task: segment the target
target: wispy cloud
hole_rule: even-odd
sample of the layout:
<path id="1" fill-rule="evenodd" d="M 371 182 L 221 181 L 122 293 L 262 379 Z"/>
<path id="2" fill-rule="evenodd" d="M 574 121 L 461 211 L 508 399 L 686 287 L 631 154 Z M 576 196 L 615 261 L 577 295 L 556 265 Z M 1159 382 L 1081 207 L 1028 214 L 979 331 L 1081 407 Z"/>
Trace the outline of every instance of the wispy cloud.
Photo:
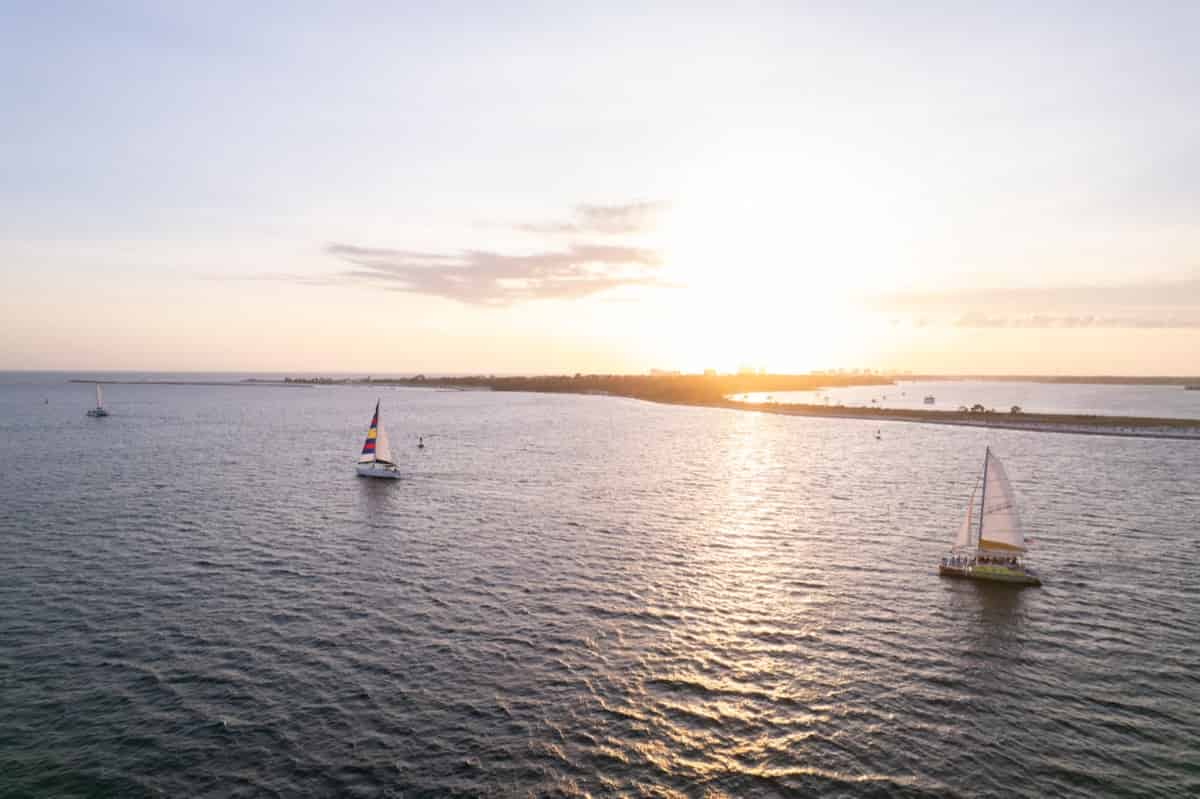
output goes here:
<path id="1" fill-rule="evenodd" d="M 520 255 L 509 255 L 487 250 L 469 250 L 454 254 L 365 247 L 335 242 L 326 247 L 326 252 L 354 265 L 355 269 L 339 273 L 343 282 L 370 284 L 391 290 L 445 298 L 469 304 L 501 306 L 524 300 L 551 299 L 577 299 L 622 286 L 668 286 L 656 276 L 662 262 L 657 252 L 644 248 L 590 244 L 574 244 L 565 249 Z"/>
<path id="2" fill-rule="evenodd" d="M 1080 328 L 1153 329 L 1200 329 L 1200 315 L 1193 317 L 1184 317 L 1169 315 L 1160 317 L 1140 316 L 1114 316 L 1076 315 L 1054 316 L 1038 314 L 1029 316 L 997 317 L 972 312 L 964 315 L 955 322 L 955 326 L 967 328 L 1075 329 Z"/>
<path id="3" fill-rule="evenodd" d="M 342 282 L 337 275 L 318 275 L 293 272 L 260 272 L 241 275 L 235 275 L 212 273 L 204 273 L 196 275 L 197 279 L 218 282 L 257 282 L 257 281 L 290 283 L 309 286 L 336 286 Z"/>
<path id="4" fill-rule="evenodd" d="M 869 297 L 865 303 L 871 309 L 889 314 L 904 313 L 913 315 L 915 326 L 937 323 L 963 328 L 1069 329 L 1074 328 L 1165 329 L 1200 328 L 1200 278 L 1118 284 L 1087 284 L 1032 288 L 971 289 L 939 292 L 900 292 Z"/>
<path id="5" fill-rule="evenodd" d="M 339 241 L 325 245 L 323 251 L 353 268 L 323 274 L 268 272 L 238 276 L 204 276 L 216 280 L 274 281 L 313 286 L 371 286 L 387 290 L 448 299 L 471 305 L 504 306 L 529 300 L 578 299 L 625 287 L 679 288 L 659 276 L 664 262 L 657 250 L 641 246 L 633 239 L 564 242 L 556 234 L 566 233 L 593 236 L 640 233 L 652 229 L 654 215 L 666 205 L 658 202 L 637 202 L 620 205 L 580 204 L 573 209 L 573 221 L 515 226 L 522 230 L 539 234 L 554 242 L 530 252 L 508 253 L 490 249 L 438 251 L 363 246 Z M 605 301 L 621 301 L 620 295 L 604 297 Z"/>
<path id="6" fill-rule="evenodd" d="M 944 310 L 1015 309 L 1028 311 L 1074 307 L 1169 307 L 1190 306 L 1200 309 L 1200 278 L 1164 281 L 1149 281 L 1119 284 L 1084 284 L 1029 288 L 987 288 L 934 292 L 898 292 L 867 297 L 868 306 L 878 310 L 919 312 Z"/>
<path id="7" fill-rule="evenodd" d="M 614 235 L 642 233 L 653 229 L 657 216 L 667 205 L 661 202 L 636 202 L 619 205 L 580 204 L 574 207 L 573 219 L 566 221 L 554 221 L 542 223 L 526 223 L 515 225 L 516 229 L 524 232 L 544 234 L 597 234 Z"/>

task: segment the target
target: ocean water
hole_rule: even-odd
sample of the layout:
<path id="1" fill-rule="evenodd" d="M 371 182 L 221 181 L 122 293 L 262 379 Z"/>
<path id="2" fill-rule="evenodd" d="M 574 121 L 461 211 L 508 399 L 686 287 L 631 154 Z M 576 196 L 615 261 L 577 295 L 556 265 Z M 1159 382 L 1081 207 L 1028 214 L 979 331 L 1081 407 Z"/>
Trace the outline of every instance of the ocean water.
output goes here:
<path id="1" fill-rule="evenodd" d="M 817 391 L 765 392 L 735 396 L 755 402 L 775 401 L 785 403 L 828 404 L 864 407 L 912 409 L 954 410 L 979 404 L 1006 413 L 1016 404 L 1029 413 L 1135 416 L 1162 418 L 1200 419 L 1200 391 L 1186 391 L 1182 385 L 1141 385 L 1063 384 L 1010 381 L 945 380 L 941 381 L 900 381 L 893 385 L 840 387 Z M 923 401 L 928 394 L 936 397 L 934 406 L 925 405 Z"/>
<path id="2" fill-rule="evenodd" d="M 1200 794 L 1200 494 L 1200 447 L 1194 443 L 776 416 L 599 397 L 349 388 L 109 386 L 109 419 L 85 419 L 93 390 L 52 376 L 7 376 L 0 393 L 0 796 L 1025 796 L 1179 796 Z M 1045 587 L 1020 590 L 939 579 L 935 570 L 977 476 L 986 444 L 1003 459 L 1016 485 Z M 377 396 L 406 479 L 392 483 L 355 478 L 353 465 Z"/>

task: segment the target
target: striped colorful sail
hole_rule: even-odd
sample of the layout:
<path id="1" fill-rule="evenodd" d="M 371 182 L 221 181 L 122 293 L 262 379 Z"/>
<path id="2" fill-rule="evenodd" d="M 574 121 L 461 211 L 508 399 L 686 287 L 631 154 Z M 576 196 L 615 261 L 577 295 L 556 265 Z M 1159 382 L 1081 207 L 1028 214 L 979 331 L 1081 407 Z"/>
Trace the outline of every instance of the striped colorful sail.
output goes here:
<path id="1" fill-rule="evenodd" d="M 377 405 L 369 427 L 367 435 L 359 460 L 360 463 L 372 462 L 376 460 L 376 451 L 378 435 L 379 405 L 379 401 L 377 401 Z"/>

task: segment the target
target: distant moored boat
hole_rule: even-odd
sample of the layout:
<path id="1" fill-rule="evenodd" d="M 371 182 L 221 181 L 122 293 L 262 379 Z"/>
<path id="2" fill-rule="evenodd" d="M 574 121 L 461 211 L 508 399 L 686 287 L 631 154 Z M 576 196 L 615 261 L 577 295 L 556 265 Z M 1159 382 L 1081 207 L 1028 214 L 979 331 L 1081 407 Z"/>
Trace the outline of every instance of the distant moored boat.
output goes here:
<path id="1" fill-rule="evenodd" d="M 110 414 L 103 408 L 102 390 L 101 386 L 98 382 L 95 386 L 96 394 L 96 408 L 87 411 L 87 416 L 92 417 L 105 417 Z"/>
<path id="2" fill-rule="evenodd" d="M 1041 585 L 1037 573 L 1024 564 L 1023 554 L 1026 550 L 1025 541 L 1012 487 L 1004 467 L 988 448 L 985 452 L 985 460 L 981 485 L 977 484 L 968 503 L 965 516 L 956 536 L 951 552 L 941 560 L 939 575 L 1024 585 Z M 975 496 L 977 492 L 981 494 L 978 507 L 979 515 L 978 525 L 972 520 L 976 509 Z"/>
<path id="3" fill-rule="evenodd" d="M 933 405 L 936 401 L 934 395 L 926 395 L 923 400 L 924 404 L 929 405 Z"/>

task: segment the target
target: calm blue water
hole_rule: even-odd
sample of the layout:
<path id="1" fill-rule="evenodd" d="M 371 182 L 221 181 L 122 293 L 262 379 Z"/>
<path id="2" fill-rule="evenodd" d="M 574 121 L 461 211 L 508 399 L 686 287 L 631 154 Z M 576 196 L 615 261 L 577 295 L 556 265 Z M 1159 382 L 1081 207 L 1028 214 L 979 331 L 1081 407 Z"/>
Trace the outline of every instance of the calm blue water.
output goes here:
<path id="1" fill-rule="evenodd" d="M 775 416 L 602 398 L 389 389 L 109 386 L 109 419 L 85 419 L 92 387 L 9 375 L 0 393 L 0 796 L 518 795 L 783 796 L 1179 796 L 1200 793 L 1200 534 L 1200 447 L 1193 443 Z M 1018 490 L 1046 587 L 1021 591 L 939 579 L 935 574 L 988 446 L 1003 458 Z M 377 396 L 407 480 L 387 484 L 354 478 L 353 463 Z"/>
<path id="2" fill-rule="evenodd" d="M 979 404 L 1006 413 L 1015 405 L 1030 413 L 1136 416 L 1162 418 L 1200 419 L 1200 391 L 1189 391 L 1180 386 L 1078 384 L 1058 384 L 1008 381 L 947 380 L 943 381 L 900 381 L 894 385 L 876 386 L 853 386 L 814 391 L 755 393 L 745 395 L 749 401 L 763 402 L 770 398 L 777 402 L 913 409 L 954 410 Z M 935 396 L 935 405 L 929 406 L 922 402 L 927 395 Z"/>

